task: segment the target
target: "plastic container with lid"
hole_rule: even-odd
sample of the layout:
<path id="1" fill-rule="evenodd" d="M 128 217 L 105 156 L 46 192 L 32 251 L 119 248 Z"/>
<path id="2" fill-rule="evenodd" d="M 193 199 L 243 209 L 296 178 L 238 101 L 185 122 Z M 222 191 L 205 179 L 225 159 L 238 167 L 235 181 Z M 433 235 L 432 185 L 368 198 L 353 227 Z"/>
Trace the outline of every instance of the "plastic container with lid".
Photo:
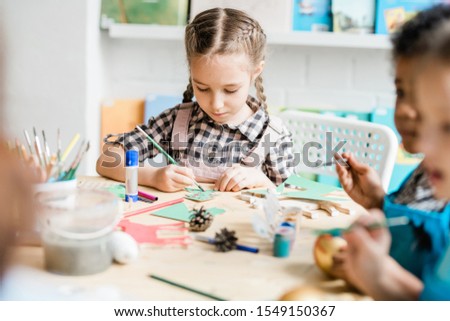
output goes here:
<path id="1" fill-rule="evenodd" d="M 66 275 L 85 275 L 97 273 L 106 270 L 111 264 L 113 259 L 110 238 L 113 231 L 122 216 L 122 209 L 120 200 L 110 193 L 105 191 L 91 190 L 77 190 L 59 193 L 40 193 L 37 198 L 41 228 L 42 245 L 44 249 L 46 269 L 51 272 Z"/>

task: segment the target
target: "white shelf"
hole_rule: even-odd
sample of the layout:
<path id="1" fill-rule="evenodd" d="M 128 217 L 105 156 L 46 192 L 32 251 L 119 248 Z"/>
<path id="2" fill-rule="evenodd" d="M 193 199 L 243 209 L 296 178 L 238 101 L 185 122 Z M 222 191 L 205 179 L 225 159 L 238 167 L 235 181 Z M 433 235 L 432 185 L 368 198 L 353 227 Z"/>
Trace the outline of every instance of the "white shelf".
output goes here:
<path id="1" fill-rule="evenodd" d="M 309 32 L 294 31 L 287 33 L 268 33 L 268 44 L 286 45 L 309 46 L 326 47 L 330 47 L 370 49 L 391 49 L 390 41 L 388 36 L 369 34 L 350 34 L 342 33 L 320 32 Z"/>
<path id="2" fill-rule="evenodd" d="M 176 40 L 181 41 L 184 37 L 184 27 L 180 26 L 149 25 L 137 24 L 112 24 L 109 28 L 109 36 L 113 38 L 145 39 L 168 40 Z"/>
<path id="3" fill-rule="evenodd" d="M 387 50 L 391 48 L 389 37 L 384 35 L 364 34 L 354 34 L 319 32 L 309 32 L 293 31 L 284 33 L 267 33 L 268 44 L 279 45 L 311 46 L 322 47 L 358 48 L 365 49 L 382 49 Z M 109 36 L 113 38 L 143 39 L 166 40 L 172 40 L 181 41 L 184 37 L 184 26 L 178 26 L 144 25 L 136 24 L 112 24 L 109 29 Z"/>

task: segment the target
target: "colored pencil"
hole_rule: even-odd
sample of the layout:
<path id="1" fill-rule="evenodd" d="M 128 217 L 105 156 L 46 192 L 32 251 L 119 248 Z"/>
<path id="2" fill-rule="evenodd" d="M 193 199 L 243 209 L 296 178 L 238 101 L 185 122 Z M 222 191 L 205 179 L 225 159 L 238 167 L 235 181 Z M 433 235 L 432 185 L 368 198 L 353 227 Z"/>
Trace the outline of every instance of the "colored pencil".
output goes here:
<path id="1" fill-rule="evenodd" d="M 80 134 L 78 133 L 74 135 L 74 136 L 70 142 L 68 146 L 64 152 L 61 158 L 61 162 L 64 162 L 66 158 L 69 154 L 79 139 L 80 138 Z"/>
<path id="2" fill-rule="evenodd" d="M 197 294 L 213 299 L 219 301 L 227 301 L 224 299 L 216 296 L 199 290 L 192 288 L 188 286 L 177 283 L 153 274 L 152 275 L 151 273 L 150 278 L 169 284 Z"/>
<path id="3" fill-rule="evenodd" d="M 163 148 L 146 133 L 143 129 L 138 126 L 136 126 L 137 129 L 144 134 L 147 139 L 154 145 L 156 149 L 162 153 L 168 159 L 171 164 L 179 166 L 179 165 Z M 194 180 L 193 179 L 194 184 L 203 192 L 206 191 Z"/>
<path id="4" fill-rule="evenodd" d="M 184 198 L 180 198 L 178 199 L 170 200 L 168 201 L 153 205 L 143 208 L 128 212 L 124 214 L 124 217 L 129 217 L 149 212 L 154 210 L 173 205 L 180 203 L 184 201 Z"/>

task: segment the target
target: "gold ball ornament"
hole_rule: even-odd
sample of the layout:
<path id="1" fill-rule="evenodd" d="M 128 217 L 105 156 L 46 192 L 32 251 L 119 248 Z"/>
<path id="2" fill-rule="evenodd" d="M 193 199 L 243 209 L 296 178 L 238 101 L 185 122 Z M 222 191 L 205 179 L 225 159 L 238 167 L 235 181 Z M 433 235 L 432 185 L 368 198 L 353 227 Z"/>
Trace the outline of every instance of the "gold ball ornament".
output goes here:
<path id="1" fill-rule="evenodd" d="M 282 295 L 279 299 L 281 301 L 322 301 L 326 299 L 327 294 L 322 290 L 316 287 L 309 285 L 303 285 L 289 291 Z"/>
<path id="2" fill-rule="evenodd" d="M 346 247 L 347 243 L 345 239 L 327 234 L 325 234 L 318 237 L 315 243 L 314 248 L 314 259 L 317 266 L 324 272 L 329 276 L 333 276 L 331 270 L 333 263 L 333 256 L 339 252 L 342 248 Z"/>

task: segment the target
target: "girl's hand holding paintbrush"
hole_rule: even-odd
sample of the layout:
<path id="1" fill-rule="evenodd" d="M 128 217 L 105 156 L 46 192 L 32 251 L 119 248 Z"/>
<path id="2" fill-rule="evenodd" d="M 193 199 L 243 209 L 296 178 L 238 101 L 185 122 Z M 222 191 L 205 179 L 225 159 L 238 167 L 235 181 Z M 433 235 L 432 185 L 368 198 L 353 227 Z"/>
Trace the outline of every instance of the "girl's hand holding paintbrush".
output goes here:
<path id="1" fill-rule="evenodd" d="M 146 139 L 150 141 L 155 148 L 164 155 L 171 164 L 171 165 L 161 168 L 156 171 L 156 184 L 153 186 L 163 191 L 168 192 L 172 192 L 181 190 L 193 184 L 200 190 L 204 193 L 204 189 L 196 182 L 195 177 L 191 169 L 186 168 L 179 166 L 176 160 L 171 157 L 162 147 L 139 126 L 136 126 L 136 129 L 140 131 L 144 135 Z M 187 179 L 191 182 L 188 183 Z"/>
<path id="2" fill-rule="evenodd" d="M 337 155 L 335 156 L 336 160 L 336 170 L 340 183 L 345 191 L 355 202 L 368 209 L 373 208 L 382 208 L 385 191 L 383 190 L 380 178 L 376 171 L 368 165 L 358 162 L 351 153 L 343 153 L 342 157 L 346 159 L 347 166 L 345 166 Z"/>
<path id="3" fill-rule="evenodd" d="M 158 184 L 157 188 L 162 191 L 169 192 L 174 192 L 182 190 L 187 187 L 192 186 L 192 182 L 195 181 L 195 176 L 190 168 L 183 167 L 171 164 L 170 165 L 157 169 L 155 175 L 155 179 Z"/>

